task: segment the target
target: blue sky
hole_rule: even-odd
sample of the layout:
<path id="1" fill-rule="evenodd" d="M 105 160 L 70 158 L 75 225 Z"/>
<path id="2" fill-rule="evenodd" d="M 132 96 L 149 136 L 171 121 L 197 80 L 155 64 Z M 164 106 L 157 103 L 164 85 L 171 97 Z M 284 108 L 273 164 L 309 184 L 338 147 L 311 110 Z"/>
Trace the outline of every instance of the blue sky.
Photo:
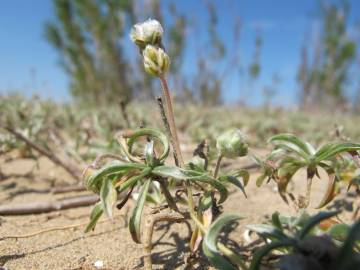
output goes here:
<path id="1" fill-rule="evenodd" d="M 261 88 L 265 85 L 270 85 L 274 74 L 280 75 L 281 80 L 277 88 L 276 104 L 289 105 L 295 104 L 297 96 L 296 74 L 300 58 L 300 48 L 304 42 L 310 39 L 312 31 L 317 22 L 315 16 L 318 1 L 310 0 L 297 1 L 293 0 L 242 0 L 215 0 L 218 12 L 219 22 L 218 28 L 221 38 L 226 42 L 231 42 L 232 34 L 232 26 L 236 17 L 240 17 L 242 26 L 241 31 L 240 43 L 236 50 L 240 50 L 240 59 L 243 64 L 248 64 L 253 54 L 255 30 L 260 27 L 263 39 L 263 46 L 261 56 L 262 71 L 259 80 L 253 86 L 251 90 L 246 90 L 245 83 L 240 81 L 235 74 L 228 76 L 225 82 L 224 100 L 229 103 L 241 98 L 251 104 L 256 105 L 262 102 Z M 58 53 L 44 40 L 43 29 L 44 22 L 53 18 L 52 0 L 0 0 L 0 92 L 19 91 L 28 94 L 37 93 L 44 97 L 48 97 L 59 100 L 69 100 L 68 80 L 63 71 L 58 65 Z M 207 18 L 203 1 L 184 0 L 175 2 L 180 12 L 188 15 L 198 27 L 207 22 Z M 189 33 L 190 39 L 185 57 L 184 71 L 192 73 L 194 64 L 193 60 L 199 45 L 206 44 L 206 40 L 193 31 Z M 350 21 L 354 23 L 360 20 L 360 1 L 352 0 Z M 164 0 L 165 4 L 169 1 Z"/>

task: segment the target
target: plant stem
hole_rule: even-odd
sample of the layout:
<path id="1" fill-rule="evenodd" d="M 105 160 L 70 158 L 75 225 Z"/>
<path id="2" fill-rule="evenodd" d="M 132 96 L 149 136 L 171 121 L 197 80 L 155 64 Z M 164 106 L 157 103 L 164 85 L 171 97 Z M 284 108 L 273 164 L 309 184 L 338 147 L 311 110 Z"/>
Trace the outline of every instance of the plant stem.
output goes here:
<path id="1" fill-rule="evenodd" d="M 307 180 L 306 194 L 305 201 L 305 208 L 307 208 L 310 202 L 311 189 L 313 177 L 308 177 Z"/>
<path id="2" fill-rule="evenodd" d="M 184 163 L 180 147 L 180 145 L 177 133 L 175 121 L 174 114 L 170 92 L 165 76 L 162 73 L 159 77 L 161 82 L 163 93 L 165 99 L 167 114 L 167 118 L 169 121 L 170 130 L 172 139 L 174 143 L 175 150 L 177 154 L 178 160 L 180 167 L 184 167 Z M 189 181 L 186 181 L 186 186 L 188 202 L 190 216 L 197 224 L 201 224 L 201 223 L 198 219 L 194 210 L 194 204 L 192 194 L 192 189 Z"/>
<path id="3" fill-rule="evenodd" d="M 144 248 L 145 252 L 144 259 L 144 268 L 147 270 L 152 270 L 152 261 L 151 257 L 152 249 L 152 237 L 154 229 L 154 226 L 157 222 L 162 221 L 171 221 L 180 222 L 185 220 L 184 216 L 179 213 L 175 212 L 171 212 L 173 213 L 159 213 L 155 215 L 150 215 L 145 222 L 144 239 Z"/>
<path id="4" fill-rule="evenodd" d="M 177 206 L 170 193 L 166 184 L 163 180 L 164 179 L 159 179 L 158 182 L 160 183 L 160 187 L 165 197 L 169 207 L 173 210 L 177 212 L 180 212 Z"/>
<path id="5" fill-rule="evenodd" d="M 179 139 L 178 138 L 173 109 L 171 96 L 170 93 L 168 86 L 167 81 L 163 74 L 159 76 L 161 82 L 166 105 L 167 117 L 169 121 L 170 131 L 171 131 L 171 135 L 173 138 L 175 146 L 175 150 L 178 156 L 179 163 L 180 167 L 184 167 L 184 163 L 180 147 Z"/>
<path id="6" fill-rule="evenodd" d="M 223 157 L 220 153 L 219 155 L 216 163 L 214 174 L 214 178 L 216 179 L 217 178 L 221 163 Z"/>
<path id="7" fill-rule="evenodd" d="M 178 156 L 177 154 L 175 142 L 173 138 L 169 123 L 168 119 L 166 115 L 165 110 L 161 96 L 157 98 L 158 105 L 160 109 L 160 112 L 164 126 L 167 132 L 171 142 L 171 144 L 173 148 L 173 154 L 176 166 L 180 166 Z"/>

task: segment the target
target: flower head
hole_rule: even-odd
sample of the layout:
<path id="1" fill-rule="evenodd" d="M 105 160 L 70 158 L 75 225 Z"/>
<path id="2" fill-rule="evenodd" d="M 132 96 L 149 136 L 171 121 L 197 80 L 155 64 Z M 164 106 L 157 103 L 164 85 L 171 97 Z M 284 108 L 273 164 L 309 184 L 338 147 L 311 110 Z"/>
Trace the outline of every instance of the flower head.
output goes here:
<path id="1" fill-rule="evenodd" d="M 145 71 L 152 75 L 157 76 L 158 76 L 164 73 L 168 70 L 170 62 L 169 56 L 165 53 L 163 49 L 152 45 L 147 45 L 143 51 L 143 58 Z"/>
<path id="2" fill-rule="evenodd" d="M 157 20 L 149 19 L 148 20 L 142 23 L 135 24 L 132 29 L 130 33 L 130 37 L 133 42 L 141 48 L 139 49 L 144 49 L 148 44 L 155 45 L 160 45 L 163 33 L 163 29 L 161 25 Z"/>
<path id="3" fill-rule="evenodd" d="M 218 150 L 221 155 L 228 158 L 232 158 L 244 156 L 247 154 L 248 150 L 248 146 L 245 140 L 245 136 L 244 135 L 240 130 L 236 129 L 230 129 L 218 137 L 217 141 L 216 146 Z"/>

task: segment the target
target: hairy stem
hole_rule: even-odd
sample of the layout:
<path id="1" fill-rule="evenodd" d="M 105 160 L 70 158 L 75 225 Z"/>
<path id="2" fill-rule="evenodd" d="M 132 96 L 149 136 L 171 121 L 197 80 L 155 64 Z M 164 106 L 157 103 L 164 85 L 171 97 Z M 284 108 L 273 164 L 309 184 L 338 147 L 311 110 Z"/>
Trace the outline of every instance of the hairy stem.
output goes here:
<path id="1" fill-rule="evenodd" d="M 165 110 L 162 99 L 161 97 L 158 97 L 157 100 L 160 111 L 160 112 L 164 126 L 168 135 L 170 139 L 171 144 L 173 148 L 173 154 L 176 166 L 180 166 L 175 142 L 173 138 L 169 122 L 165 112 Z"/>
<path id="2" fill-rule="evenodd" d="M 163 180 L 164 179 L 159 179 L 158 182 L 160 183 L 160 187 L 165 197 L 169 207 L 173 210 L 177 212 L 180 212 L 177 206 L 170 193 L 166 184 Z"/>
<path id="3" fill-rule="evenodd" d="M 172 105 L 172 101 L 171 97 L 166 78 L 165 79 L 164 75 L 160 75 L 159 77 L 162 85 L 163 93 L 165 100 L 166 109 L 167 113 L 167 117 L 169 121 L 170 131 L 171 131 L 171 135 L 173 138 L 176 154 L 177 152 L 180 167 L 184 167 L 184 163 L 180 147 L 179 139 L 178 138 L 176 126 L 175 122 L 173 106 Z"/>
<path id="4" fill-rule="evenodd" d="M 215 180 L 218 176 L 218 174 L 220 167 L 223 156 L 220 154 L 219 154 L 216 164 L 214 174 L 214 176 Z"/>
<path id="5" fill-rule="evenodd" d="M 180 145 L 177 133 L 175 121 L 174 114 L 170 92 L 167 82 L 167 81 L 164 75 L 160 75 L 159 77 L 161 82 L 163 93 L 165 100 L 167 112 L 167 118 L 169 122 L 170 130 L 172 139 L 174 142 L 174 151 L 176 151 L 178 159 L 179 165 L 180 167 L 184 167 L 184 163 L 180 147 Z M 192 194 L 192 189 L 189 181 L 186 181 L 186 186 L 188 202 L 190 216 L 191 216 L 197 224 L 201 223 L 197 218 L 196 214 L 194 210 L 194 204 Z"/>
<path id="6" fill-rule="evenodd" d="M 129 128 L 131 127 L 130 121 L 128 116 L 127 109 L 126 111 L 127 104 L 124 100 L 120 100 L 119 104 L 120 106 L 121 113 L 126 123 L 126 127 Z"/>

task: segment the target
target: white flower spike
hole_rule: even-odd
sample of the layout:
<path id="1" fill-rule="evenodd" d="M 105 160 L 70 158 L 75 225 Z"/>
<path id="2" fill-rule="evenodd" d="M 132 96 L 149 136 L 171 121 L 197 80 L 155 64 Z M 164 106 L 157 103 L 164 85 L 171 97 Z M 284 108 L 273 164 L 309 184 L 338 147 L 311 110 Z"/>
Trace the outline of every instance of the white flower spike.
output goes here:
<path id="1" fill-rule="evenodd" d="M 147 45 L 143 51 L 144 66 L 145 70 L 145 71 L 154 76 L 159 76 L 164 73 L 166 73 L 169 67 L 170 61 L 169 56 L 165 53 L 163 49 L 152 45 Z"/>
<path id="2" fill-rule="evenodd" d="M 132 29 L 130 33 L 130 37 L 133 42 L 141 48 L 139 49 L 144 49 L 148 44 L 152 45 L 156 45 L 160 46 L 161 45 L 161 41 L 163 34 L 163 29 L 161 25 L 157 20 L 149 19 L 148 20 L 142 23 L 135 24 Z"/>

